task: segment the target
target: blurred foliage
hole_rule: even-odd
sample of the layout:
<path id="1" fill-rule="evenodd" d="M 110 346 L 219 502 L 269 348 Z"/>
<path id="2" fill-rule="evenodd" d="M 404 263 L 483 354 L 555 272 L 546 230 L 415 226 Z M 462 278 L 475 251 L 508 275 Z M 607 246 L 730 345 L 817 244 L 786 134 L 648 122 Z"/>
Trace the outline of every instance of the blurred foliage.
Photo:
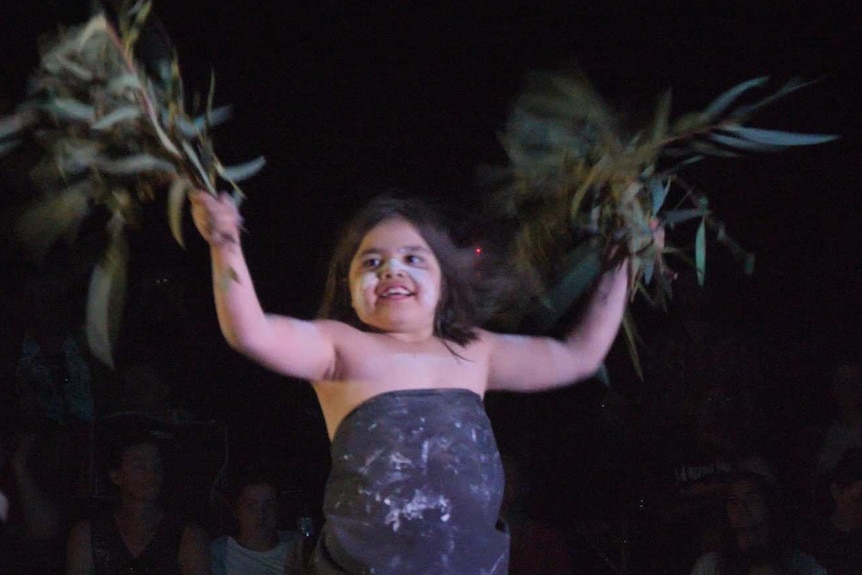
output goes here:
<path id="1" fill-rule="evenodd" d="M 671 282 L 675 275 L 667 260 L 672 255 L 695 266 L 700 283 L 705 277 L 707 235 L 727 247 L 748 273 L 753 271 L 754 255 L 743 250 L 725 231 L 725 225 L 711 213 L 706 195 L 682 179 L 679 171 L 710 156 L 729 157 L 829 142 L 837 136 L 766 130 L 743 125 L 761 108 L 807 85 L 794 79 L 752 101 L 745 99 L 757 90 L 767 90 L 768 77 L 749 80 L 725 91 L 702 111 L 671 118 L 671 92 L 661 95 L 650 124 L 631 133 L 579 71 L 563 73 L 533 73 L 516 101 L 501 139 L 511 164 L 488 172 L 495 216 L 518 222 L 510 248 L 518 273 L 526 279 L 541 305 L 526 307 L 516 321 L 529 320 L 538 330 L 549 330 L 592 284 L 607 257 L 629 258 L 631 295 L 642 294 L 651 304 L 665 308 L 671 295 Z M 636 370 L 640 375 L 634 327 L 628 315 L 623 324 Z M 694 237 L 678 247 L 670 242 L 672 229 L 689 222 L 679 230 L 694 231 Z"/>
<path id="2" fill-rule="evenodd" d="M 229 107 L 213 108 L 214 78 L 204 103 L 197 97 L 189 110 L 176 54 L 164 55 L 155 61 L 139 62 L 134 49 L 145 33 L 153 33 L 151 1 L 122 2 L 115 22 L 100 11 L 83 26 L 70 28 L 44 43 L 39 66 L 31 78 L 27 97 L 11 114 L 0 119 L 0 156 L 28 147 L 40 149 L 39 158 L 30 174 L 37 196 L 14 215 L 14 240 L 38 263 L 58 241 L 73 242 L 83 222 L 99 208 L 110 213 L 105 230 L 109 240 L 90 278 L 86 329 L 91 352 L 108 366 L 113 364 L 112 349 L 120 328 L 129 256 L 127 229 L 142 225 L 142 206 L 165 193 L 171 232 L 182 246 L 182 214 L 187 191 L 200 188 L 214 194 L 226 184 L 238 202 L 244 196 L 236 183 L 253 175 L 264 166 L 262 157 L 240 166 L 224 167 L 215 154 L 210 129 L 230 117 Z"/>

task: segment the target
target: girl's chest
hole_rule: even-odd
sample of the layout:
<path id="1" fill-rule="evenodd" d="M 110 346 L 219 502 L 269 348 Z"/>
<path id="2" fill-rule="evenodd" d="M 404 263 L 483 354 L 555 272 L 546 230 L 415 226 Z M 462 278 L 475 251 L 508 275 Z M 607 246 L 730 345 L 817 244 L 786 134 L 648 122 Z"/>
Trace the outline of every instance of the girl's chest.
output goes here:
<path id="1" fill-rule="evenodd" d="M 466 387 L 481 394 L 484 390 L 488 374 L 487 362 L 482 354 L 475 350 L 448 349 L 441 344 L 437 346 L 379 346 L 364 353 L 360 350 L 349 350 L 340 357 L 339 380 L 355 382 L 365 382 L 391 389 L 412 388 Z"/>

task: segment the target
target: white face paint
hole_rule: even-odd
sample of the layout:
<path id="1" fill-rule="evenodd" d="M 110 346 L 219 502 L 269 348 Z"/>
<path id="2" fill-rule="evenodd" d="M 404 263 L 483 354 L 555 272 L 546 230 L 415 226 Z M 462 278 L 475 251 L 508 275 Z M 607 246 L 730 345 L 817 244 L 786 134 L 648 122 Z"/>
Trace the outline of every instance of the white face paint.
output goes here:
<path id="1" fill-rule="evenodd" d="M 381 268 L 382 271 L 389 271 L 394 274 L 401 273 L 408 273 L 409 269 L 399 258 L 395 257 L 391 257 L 382 261 Z"/>
<path id="2" fill-rule="evenodd" d="M 413 225 L 403 219 L 386 220 L 367 233 L 351 263 L 349 277 L 353 307 L 362 323 L 384 331 L 392 331 L 424 333 L 433 329 L 434 316 L 440 293 L 441 277 L 439 263 L 428 245 Z"/>

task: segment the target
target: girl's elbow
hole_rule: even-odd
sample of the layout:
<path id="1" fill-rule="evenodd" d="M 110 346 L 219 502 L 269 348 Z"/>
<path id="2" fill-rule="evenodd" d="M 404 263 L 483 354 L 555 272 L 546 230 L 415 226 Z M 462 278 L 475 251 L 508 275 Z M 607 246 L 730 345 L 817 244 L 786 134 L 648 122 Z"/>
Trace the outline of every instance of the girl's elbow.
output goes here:
<path id="1" fill-rule="evenodd" d="M 586 349 L 578 356 L 576 371 L 576 381 L 587 379 L 595 375 L 602 367 L 606 354 L 600 350 Z"/>
<path id="2" fill-rule="evenodd" d="M 259 355 L 259 349 L 261 345 L 259 337 L 255 337 L 250 334 L 245 334 L 234 331 L 231 331 L 222 333 L 229 347 L 233 350 L 245 356 L 254 357 Z"/>

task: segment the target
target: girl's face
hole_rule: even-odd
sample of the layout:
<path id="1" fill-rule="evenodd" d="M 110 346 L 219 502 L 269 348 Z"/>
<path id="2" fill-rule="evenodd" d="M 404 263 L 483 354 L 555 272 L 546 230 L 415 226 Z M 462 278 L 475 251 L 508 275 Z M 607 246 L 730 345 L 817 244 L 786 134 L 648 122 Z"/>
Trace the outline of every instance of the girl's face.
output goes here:
<path id="1" fill-rule="evenodd" d="M 433 333 L 434 319 L 442 285 L 440 265 L 430 247 L 415 227 L 404 219 L 393 219 L 381 222 L 365 235 L 350 264 L 349 277 L 352 305 L 361 322 L 369 326 L 385 332 L 409 333 L 423 335 Z"/>

